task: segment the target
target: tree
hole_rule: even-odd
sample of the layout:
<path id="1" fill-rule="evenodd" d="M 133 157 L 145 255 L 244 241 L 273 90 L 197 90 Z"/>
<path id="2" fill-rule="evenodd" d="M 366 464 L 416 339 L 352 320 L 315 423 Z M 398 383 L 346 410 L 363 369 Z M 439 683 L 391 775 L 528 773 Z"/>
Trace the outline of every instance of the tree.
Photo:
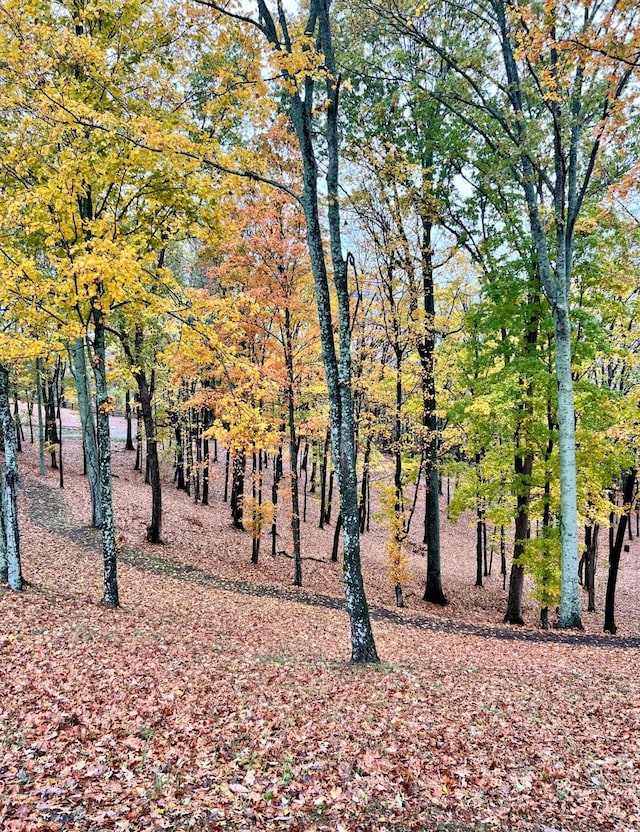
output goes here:
<path id="1" fill-rule="evenodd" d="M 411 345 L 417 353 L 421 369 L 423 454 L 425 474 L 424 542 L 427 550 L 427 571 L 423 600 L 442 605 L 448 603 L 441 582 L 439 511 L 440 477 L 438 463 L 439 434 L 435 356 L 437 339 L 435 289 L 438 262 L 436 237 L 450 183 L 450 155 L 457 147 L 450 130 L 445 132 L 445 109 L 431 91 L 446 86 L 447 68 L 443 61 L 431 77 L 424 71 L 425 49 L 410 37 L 384 26 L 366 1 L 361 3 L 345 5 L 340 16 L 343 58 L 350 65 L 350 80 L 357 91 L 345 109 L 345 131 L 348 137 L 347 150 L 351 162 L 366 180 L 365 195 L 372 182 L 386 204 L 387 222 L 391 225 L 396 256 L 405 272 L 409 296 L 408 320 L 411 331 Z M 362 203 L 357 211 L 366 225 L 363 213 L 367 210 Z"/>
<path id="2" fill-rule="evenodd" d="M 185 185 L 196 164 L 183 158 L 169 162 L 164 154 L 137 148 L 124 133 L 144 129 L 167 136 L 167 120 L 175 128 L 175 117 L 167 105 L 185 100 L 175 85 L 174 72 L 186 65 L 177 61 L 186 29 L 174 7 L 169 14 L 161 4 L 68 2 L 53 6 L 35 1 L 29 4 L 5 3 L 1 30 L 11 118 L 10 127 L 2 136 L 3 176 L 7 200 L 2 257 L 17 269 L 16 291 L 32 309 L 46 310 L 69 344 L 86 338 L 96 391 L 97 443 L 104 563 L 104 604 L 117 607 L 119 600 L 116 570 L 116 545 L 112 501 L 109 414 L 112 408 L 107 374 L 107 341 L 115 312 L 132 320 L 164 311 L 171 275 L 162 265 L 160 254 L 173 234 L 179 233 L 179 217 L 192 210 L 198 195 Z M 82 374 L 80 350 L 76 351 L 76 373 Z"/>
<path id="3" fill-rule="evenodd" d="M 317 331 L 310 320 L 309 307 L 312 291 L 310 272 L 304 236 L 304 217 L 300 205 L 281 191 L 255 187 L 230 211 L 229 236 L 217 254 L 220 264 L 210 271 L 213 282 L 223 289 L 238 290 L 255 299 L 256 307 L 246 307 L 252 316 L 246 321 L 247 338 L 261 338 L 262 369 L 284 393 L 284 403 L 273 403 L 275 421 L 286 426 L 289 451 L 289 471 L 292 543 L 295 572 L 294 585 L 302 585 L 301 539 L 300 526 L 301 517 L 298 460 L 300 439 L 298 425 L 299 390 L 316 378 L 317 355 L 314 348 Z M 279 171 L 284 181 L 287 175 L 285 159 L 291 155 L 288 145 L 291 140 L 276 126 L 269 134 L 269 147 L 264 148 L 264 155 L 272 158 L 270 168 Z M 276 503 L 278 498 L 277 481 L 273 493 Z M 280 150 L 280 160 L 274 156 L 274 149 Z M 276 480 L 283 474 L 278 468 Z"/>
<path id="4" fill-rule="evenodd" d="M 340 94 L 340 77 L 337 71 L 333 43 L 329 0 L 312 0 L 303 36 L 294 37 L 281 3 L 274 17 L 264 0 L 256 1 L 256 17 L 230 12 L 224 5 L 206 0 L 197 0 L 221 14 L 234 17 L 259 32 L 271 50 L 271 61 L 278 67 L 283 79 L 285 105 L 298 141 L 303 169 L 303 188 L 301 200 L 306 219 L 307 241 L 315 287 L 323 357 L 329 395 L 332 450 L 339 483 L 344 546 L 343 570 L 346 604 L 351 626 L 352 661 L 359 662 L 378 662 L 360 566 L 360 542 L 354 428 L 353 392 L 351 374 L 351 317 L 347 265 L 342 246 L 339 171 L 338 109 Z M 327 210 L 333 283 L 338 305 L 337 323 L 339 351 L 335 344 L 328 271 L 320 219 L 318 155 L 314 137 L 317 128 L 314 110 L 319 81 L 323 84 L 321 106 L 325 119 L 322 135 L 327 162 Z"/>
<path id="5" fill-rule="evenodd" d="M 0 497 L 2 501 L 0 508 L 0 580 L 8 582 L 9 588 L 15 591 L 21 591 L 23 586 L 20 556 L 20 540 L 18 524 L 17 501 L 18 470 L 15 426 L 11 413 L 9 394 L 9 370 L 0 363 L 0 426 L 2 430 L 4 457 L 4 468 L 0 483 Z"/>
<path id="6" fill-rule="evenodd" d="M 589 195 L 598 185 L 597 170 L 604 146 L 624 129 L 625 114 L 639 60 L 633 4 L 611 2 L 586 6 L 575 3 L 538 6 L 493 0 L 488 5 L 469 2 L 458 16 L 459 25 L 444 34 L 434 22 L 440 18 L 432 3 L 417 3 L 411 15 L 399 15 L 396 9 L 379 9 L 379 13 L 426 45 L 455 72 L 460 85 L 454 95 L 441 97 L 442 102 L 481 135 L 488 146 L 497 150 L 524 198 L 543 291 L 551 307 L 554 323 L 555 372 L 557 380 L 561 494 L 561 542 L 562 558 L 560 627 L 581 627 L 577 569 L 577 514 L 574 412 L 571 348 L 570 298 L 576 225 Z M 486 61 L 497 75 L 493 85 L 486 84 Z"/>

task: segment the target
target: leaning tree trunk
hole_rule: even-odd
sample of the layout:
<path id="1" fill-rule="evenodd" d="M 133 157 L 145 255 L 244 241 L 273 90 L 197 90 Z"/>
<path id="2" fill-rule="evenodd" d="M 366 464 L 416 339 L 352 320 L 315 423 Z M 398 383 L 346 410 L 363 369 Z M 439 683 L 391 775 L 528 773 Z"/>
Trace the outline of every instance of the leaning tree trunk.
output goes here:
<path id="1" fill-rule="evenodd" d="M 96 528 L 101 528 L 102 520 L 102 505 L 100 493 L 100 480 L 97 443 L 94 413 L 95 409 L 92 400 L 86 366 L 84 338 L 78 337 L 74 343 L 71 366 L 76 387 L 81 425 L 86 471 L 88 479 L 92 511 L 92 525 Z"/>
<path id="2" fill-rule="evenodd" d="M 119 607 L 119 599 L 117 576 L 117 552 L 113 512 L 111 453 L 109 416 L 110 406 L 107 386 L 105 332 L 101 313 L 95 309 L 93 317 L 94 321 L 94 346 L 93 369 L 96 387 L 97 409 L 97 439 L 100 481 L 104 570 L 104 579 L 103 604 L 108 607 Z"/>
<path id="3" fill-rule="evenodd" d="M 18 523 L 17 500 L 18 467 L 17 458 L 17 441 L 14 421 L 12 417 L 9 396 L 9 375 L 8 370 L 0 364 L 0 424 L 2 428 L 4 452 L 3 505 L 4 557 L 6 562 L 7 580 L 9 588 L 15 591 L 21 591 L 23 583 L 21 570 L 20 549 L 20 540 Z"/>

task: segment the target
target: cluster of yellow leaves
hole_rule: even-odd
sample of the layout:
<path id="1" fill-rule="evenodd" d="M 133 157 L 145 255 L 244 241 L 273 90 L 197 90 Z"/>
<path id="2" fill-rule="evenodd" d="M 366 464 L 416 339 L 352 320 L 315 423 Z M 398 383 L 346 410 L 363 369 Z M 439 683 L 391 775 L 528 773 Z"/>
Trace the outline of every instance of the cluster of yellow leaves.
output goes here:
<path id="1" fill-rule="evenodd" d="M 267 500 L 260 503 L 251 496 L 243 496 L 243 523 L 245 530 L 249 532 L 253 539 L 259 540 L 263 529 L 272 524 L 277 512 L 277 508 L 271 501 Z"/>
<path id="2" fill-rule="evenodd" d="M 389 582 L 392 586 L 401 585 L 407 582 L 411 579 L 410 563 L 403 544 L 406 537 L 406 516 L 403 510 L 398 511 L 396 505 L 397 500 L 394 485 L 386 483 L 380 487 L 380 503 L 381 509 L 379 518 L 387 530 L 387 538 L 385 546 Z"/>
<path id="3" fill-rule="evenodd" d="M 295 95 L 307 79 L 321 80 L 327 77 L 327 72 L 324 55 L 317 51 L 313 37 L 305 33 L 300 32 L 292 37 L 290 49 L 273 50 L 272 59 L 276 67 L 282 74 L 282 83 L 286 91 L 291 95 Z"/>

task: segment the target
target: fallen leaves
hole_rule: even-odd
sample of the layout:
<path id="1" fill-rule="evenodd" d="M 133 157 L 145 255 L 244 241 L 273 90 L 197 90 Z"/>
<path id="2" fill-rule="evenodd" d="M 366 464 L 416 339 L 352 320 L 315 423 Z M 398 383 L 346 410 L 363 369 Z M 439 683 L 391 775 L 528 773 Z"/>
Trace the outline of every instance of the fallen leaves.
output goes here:
<path id="1" fill-rule="evenodd" d="M 303 830 L 311 832 L 399 832 L 433 830 L 603 831 L 632 832 L 640 827 L 640 684 L 636 670 L 639 651 L 491 639 L 375 623 L 380 654 L 394 664 L 359 669 L 344 661 L 348 643 L 346 613 L 332 609 L 305 606 L 277 598 L 245 595 L 121 565 L 124 609 L 110 612 L 99 605 L 100 557 L 91 550 L 31 526 L 23 519 L 25 570 L 33 585 L 22 596 L 0 591 L 0 827 L 5 832 L 193 830 Z"/>

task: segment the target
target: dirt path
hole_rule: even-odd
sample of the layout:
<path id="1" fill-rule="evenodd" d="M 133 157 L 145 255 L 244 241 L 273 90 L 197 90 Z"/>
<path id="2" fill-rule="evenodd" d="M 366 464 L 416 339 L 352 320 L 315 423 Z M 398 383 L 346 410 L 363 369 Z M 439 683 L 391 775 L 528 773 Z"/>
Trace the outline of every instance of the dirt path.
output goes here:
<path id="1" fill-rule="evenodd" d="M 407 627 L 451 634 L 466 634 L 484 638 L 535 643 L 545 642 L 583 647 L 635 649 L 640 648 L 640 637 L 625 637 L 557 631 L 530 630 L 524 628 L 483 626 L 421 616 L 406 616 L 381 606 L 369 606 L 372 619 Z M 160 576 L 193 582 L 233 593 L 281 599 L 304 605 L 341 610 L 345 608 L 344 600 L 328 595 L 312 593 L 302 589 L 287 589 L 219 576 L 197 567 L 179 564 L 158 554 L 149 554 L 131 547 L 122 547 L 119 552 L 120 561 L 141 570 Z M 100 533 L 94 529 L 76 524 L 72 521 L 61 493 L 33 477 L 25 476 L 20 484 L 29 501 L 29 518 L 37 526 L 94 553 L 101 554 L 102 549 Z"/>

